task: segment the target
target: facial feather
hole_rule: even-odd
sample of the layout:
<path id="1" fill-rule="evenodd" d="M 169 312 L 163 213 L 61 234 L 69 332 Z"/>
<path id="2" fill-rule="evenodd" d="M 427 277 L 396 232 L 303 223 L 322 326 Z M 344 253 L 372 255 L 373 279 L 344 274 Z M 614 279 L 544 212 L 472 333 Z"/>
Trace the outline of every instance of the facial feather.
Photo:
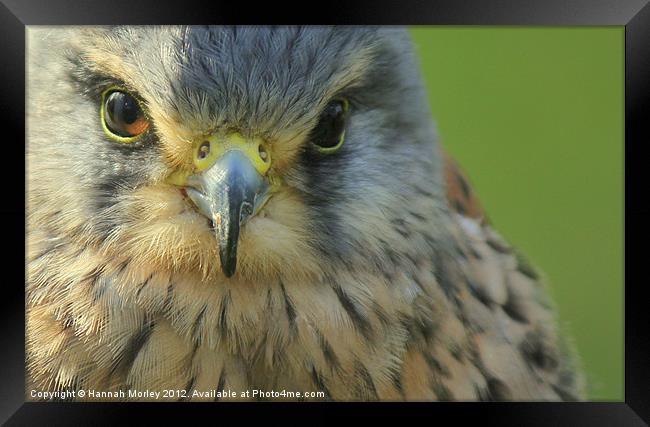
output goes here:
<path id="1" fill-rule="evenodd" d="M 418 88 L 399 83 L 413 58 L 400 50 L 404 37 L 398 32 L 377 29 L 283 28 L 276 29 L 201 27 L 180 28 L 130 27 L 74 31 L 67 52 L 68 61 L 54 71 L 70 84 L 62 89 L 57 106 L 59 132 L 43 144 L 40 130 L 32 133 L 31 158 L 41 168 L 45 157 L 56 158 L 49 169 L 55 176 L 64 164 L 78 177 L 65 196 L 89 221 L 85 224 L 67 224 L 73 236 L 102 244 L 106 253 L 119 253 L 166 268 L 198 269 L 206 276 L 217 272 L 214 246 L 207 222 L 195 216 L 180 193 L 163 181 L 174 170 L 190 170 L 191 140 L 219 129 L 269 138 L 273 167 L 270 173 L 283 181 L 281 193 L 272 198 L 261 217 L 253 219 L 241 237 L 241 274 L 250 278 L 270 275 L 319 275 L 317 258 L 342 259 L 361 248 L 379 255 L 388 242 L 372 230 L 392 230 L 389 208 L 410 188 L 399 188 L 400 171 L 392 162 L 412 162 L 422 133 L 433 140 L 429 129 L 405 127 L 415 107 L 428 114 Z M 98 127 L 98 93 L 110 81 L 132 89 L 143 100 L 155 130 L 148 139 L 133 146 L 109 142 Z M 310 149 L 309 133 L 325 103 L 334 96 L 348 94 L 353 103 L 353 116 L 346 134 L 346 143 L 338 155 L 325 158 Z M 423 162 L 422 167 L 408 173 L 427 174 L 433 188 L 435 165 Z M 80 103 L 72 111 L 63 98 L 78 97 Z M 79 117 L 84 117 L 91 127 L 74 127 Z M 310 262 L 292 263 L 299 255 Z M 37 114 L 31 124 L 38 129 Z M 68 135 L 57 145 L 58 135 Z M 299 264 L 304 271 L 292 271 Z M 52 31 L 47 37 L 60 37 Z M 403 91 L 410 95 L 407 104 Z M 372 98 L 370 88 L 378 93 Z M 36 49 L 37 36 L 32 39 Z"/>

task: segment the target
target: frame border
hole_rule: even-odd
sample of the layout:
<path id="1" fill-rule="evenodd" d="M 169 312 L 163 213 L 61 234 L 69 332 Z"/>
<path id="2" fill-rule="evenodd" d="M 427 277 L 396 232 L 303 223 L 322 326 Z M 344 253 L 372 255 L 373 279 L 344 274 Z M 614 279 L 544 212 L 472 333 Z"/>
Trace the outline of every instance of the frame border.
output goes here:
<path id="1" fill-rule="evenodd" d="M 26 165 L 11 160 L 26 153 L 15 140 L 25 140 L 25 25 L 179 24 L 217 24 L 237 22 L 241 24 L 286 24 L 296 22 L 318 24 L 482 25 L 608 25 L 625 26 L 625 213 L 624 228 L 625 250 L 624 269 L 626 278 L 641 276 L 643 250 L 633 250 L 650 237 L 650 200 L 642 171 L 646 157 L 641 152 L 650 137 L 650 52 L 650 0 L 547 0 L 439 1 L 435 3 L 380 1 L 335 5 L 323 4 L 321 9 L 301 17 L 285 13 L 275 4 L 238 7 L 218 1 L 185 0 L 182 8 L 176 7 L 172 0 L 135 2 L 123 0 L 84 2 L 71 0 L 0 0 L 0 55 L 3 59 L 0 69 L 0 116 L 5 150 L 9 150 L 5 158 L 5 199 L 0 207 L 0 218 L 7 226 L 3 229 L 10 242 L 25 248 L 25 191 L 8 179 L 25 172 Z M 449 414 L 456 422 L 489 420 L 502 425 L 647 425 L 650 415 L 650 371 L 647 366 L 650 359 L 650 315 L 641 288 L 644 283 L 625 287 L 625 402 L 456 404 L 434 403 L 334 403 L 272 404 L 222 403 L 218 406 L 191 403 L 171 409 L 171 404 L 125 403 L 25 403 L 24 288 L 15 284 L 25 282 L 26 272 L 13 266 L 24 265 L 20 252 L 7 245 L 3 260 L 9 271 L 5 279 L 1 329 L 4 344 L 0 361 L 4 369 L 0 385 L 0 421 L 12 425 L 52 424 L 57 425 L 112 425 L 126 417 L 134 421 L 130 409 L 138 408 L 150 416 L 188 421 L 179 409 L 190 409 L 194 414 L 217 415 L 219 420 L 242 410 L 284 419 L 287 413 L 310 421 L 330 419 L 335 409 L 344 411 L 349 419 L 384 418 L 395 410 L 401 418 L 422 416 L 435 421 Z"/>

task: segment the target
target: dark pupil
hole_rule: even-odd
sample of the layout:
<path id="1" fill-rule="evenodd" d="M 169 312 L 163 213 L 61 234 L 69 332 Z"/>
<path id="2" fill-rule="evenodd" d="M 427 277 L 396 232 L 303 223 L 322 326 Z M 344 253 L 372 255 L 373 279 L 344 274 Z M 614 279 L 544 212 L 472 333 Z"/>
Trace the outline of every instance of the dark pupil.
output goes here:
<path id="1" fill-rule="evenodd" d="M 108 119 L 107 121 L 112 130 L 123 136 L 130 136 L 128 132 L 123 127 L 132 124 L 140 117 L 140 109 L 136 100 L 130 95 L 120 92 L 113 92 L 108 98 L 106 108 L 108 115 Z"/>
<path id="2" fill-rule="evenodd" d="M 337 101 L 329 104 L 323 112 L 318 126 L 317 127 L 313 136 L 313 143 L 321 147 L 326 148 L 334 147 L 340 142 L 340 138 L 345 126 L 344 113 L 344 108 L 342 102 Z"/>

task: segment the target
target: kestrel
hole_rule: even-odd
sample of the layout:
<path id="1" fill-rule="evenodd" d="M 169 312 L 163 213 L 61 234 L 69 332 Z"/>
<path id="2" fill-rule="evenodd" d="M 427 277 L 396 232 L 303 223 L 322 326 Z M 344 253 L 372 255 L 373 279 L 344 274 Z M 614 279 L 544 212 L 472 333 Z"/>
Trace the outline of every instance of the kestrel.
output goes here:
<path id="1" fill-rule="evenodd" d="M 568 342 L 559 333 L 555 312 L 537 274 L 490 225 L 460 168 L 441 150 L 407 30 L 391 27 L 146 27 L 81 27 L 29 29 L 28 37 L 28 178 L 27 389 L 42 393 L 31 398 L 63 397 L 78 400 L 217 400 L 221 399 L 360 400 L 582 400 L 582 377 Z M 160 398 L 150 393 L 173 390 Z"/>

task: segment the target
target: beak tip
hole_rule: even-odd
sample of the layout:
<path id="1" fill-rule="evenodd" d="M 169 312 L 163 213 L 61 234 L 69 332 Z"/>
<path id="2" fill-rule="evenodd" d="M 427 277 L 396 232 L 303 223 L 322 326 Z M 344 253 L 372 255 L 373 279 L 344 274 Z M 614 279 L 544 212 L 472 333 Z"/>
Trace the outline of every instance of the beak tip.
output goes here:
<path id="1" fill-rule="evenodd" d="M 222 270 L 224 274 L 227 278 L 231 278 L 234 274 L 236 269 L 234 265 L 231 267 L 227 266 L 223 266 L 222 269 Z"/>
<path id="2" fill-rule="evenodd" d="M 231 278 L 235 274 L 237 265 L 236 255 L 234 257 L 232 252 L 226 253 L 222 252 L 222 256 L 220 257 L 221 265 L 221 269 L 223 273 L 227 278 Z"/>

